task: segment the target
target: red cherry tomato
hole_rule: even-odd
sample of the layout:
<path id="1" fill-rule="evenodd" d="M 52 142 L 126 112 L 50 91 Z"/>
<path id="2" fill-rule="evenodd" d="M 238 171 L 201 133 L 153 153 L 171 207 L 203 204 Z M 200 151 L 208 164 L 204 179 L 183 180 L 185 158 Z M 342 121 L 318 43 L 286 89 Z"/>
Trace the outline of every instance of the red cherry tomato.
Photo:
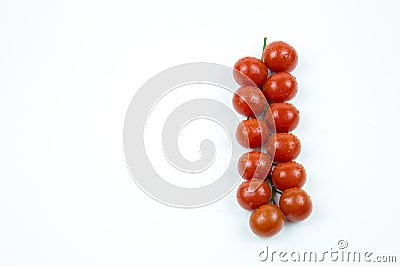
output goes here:
<path id="1" fill-rule="evenodd" d="M 271 170 L 272 162 L 268 155 L 264 153 L 257 150 L 255 150 L 245 153 L 239 158 L 238 163 L 238 169 L 239 173 L 244 179 L 249 180 L 253 178 L 257 179 L 261 179 L 263 180 L 267 177 Z"/>
<path id="2" fill-rule="evenodd" d="M 276 72 L 280 72 L 285 71 L 289 72 L 295 69 L 298 61 L 298 56 L 296 51 L 293 47 L 286 43 L 281 41 L 277 41 L 271 43 L 266 46 L 263 52 L 263 59 L 266 65 L 271 71 Z"/>
<path id="3" fill-rule="evenodd" d="M 251 230 L 257 235 L 263 237 L 270 237 L 280 232 L 284 224 L 284 215 L 280 208 L 275 205 L 271 204 L 267 204 L 262 206 L 257 209 L 251 214 L 249 222 Z"/>
<path id="4" fill-rule="evenodd" d="M 243 121 L 237 126 L 236 133 L 236 138 L 239 144 L 244 147 L 249 148 L 253 148 L 260 147 L 267 142 L 268 137 L 269 133 L 269 130 L 266 124 L 263 120 L 255 118 L 251 118 Z"/>
<path id="5" fill-rule="evenodd" d="M 285 72 L 280 72 L 271 75 L 266 81 L 263 86 L 263 92 L 267 100 L 271 102 L 281 102 L 288 101 L 296 96 L 298 87 L 297 82 L 295 77 L 289 73 Z"/>
<path id="6" fill-rule="evenodd" d="M 305 184 L 306 180 L 306 172 L 303 166 L 296 162 L 293 161 L 289 162 L 279 163 L 274 169 L 272 173 L 272 181 L 276 188 L 282 191 L 291 188 L 301 188 Z"/>
<path id="7" fill-rule="evenodd" d="M 299 112 L 296 107 L 289 103 L 283 102 L 277 103 L 272 103 L 269 107 L 265 114 L 265 119 L 268 126 L 273 130 L 275 126 L 275 131 L 279 133 L 284 132 L 289 132 L 294 130 L 297 126 L 299 122 Z"/>
<path id="8" fill-rule="evenodd" d="M 238 88 L 238 89 L 233 96 L 232 102 L 233 106 L 237 112 L 247 117 L 257 116 L 263 112 L 266 106 L 267 102 L 265 97 L 262 91 L 258 87 L 252 86 L 243 86 Z"/>
<path id="9" fill-rule="evenodd" d="M 258 86 L 262 86 L 266 79 L 268 75 L 268 70 L 264 62 L 256 58 L 252 57 L 245 57 L 240 59 L 235 63 L 234 68 L 237 71 L 234 71 L 234 77 L 237 83 L 241 85 L 253 85 L 253 83 Z"/>
<path id="10" fill-rule="evenodd" d="M 268 154 L 273 158 L 275 162 L 286 162 L 294 160 L 300 153 L 301 149 L 301 145 L 299 139 L 294 135 L 290 133 L 277 133 L 270 136 L 266 145 L 266 149 Z"/>
<path id="11" fill-rule="evenodd" d="M 297 188 L 292 188 L 284 191 L 280 198 L 279 205 L 283 212 L 286 216 L 288 220 L 295 222 L 302 221 L 309 217 L 312 211 L 313 207 L 312 202 L 310 197 L 304 190 Z"/>
<path id="12" fill-rule="evenodd" d="M 260 186 L 256 188 L 254 192 L 249 192 L 249 188 L 251 181 L 244 181 L 239 187 L 237 191 L 237 200 L 241 207 L 248 210 L 253 210 L 269 202 L 272 194 L 270 186 L 264 181 L 262 182 Z"/>

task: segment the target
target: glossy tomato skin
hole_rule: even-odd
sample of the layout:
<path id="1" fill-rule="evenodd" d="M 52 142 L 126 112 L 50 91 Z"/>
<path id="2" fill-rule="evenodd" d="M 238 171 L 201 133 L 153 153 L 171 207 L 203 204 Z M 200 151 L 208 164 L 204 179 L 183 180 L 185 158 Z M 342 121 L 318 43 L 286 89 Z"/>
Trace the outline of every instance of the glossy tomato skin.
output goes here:
<path id="1" fill-rule="evenodd" d="M 277 164 L 274 169 L 272 173 L 272 181 L 277 189 L 283 191 L 292 188 L 301 188 L 305 184 L 307 175 L 304 167 L 299 163 L 293 161 L 287 162 Z"/>
<path id="2" fill-rule="evenodd" d="M 251 117 L 256 116 L 262 113 L 266 106 L 267 102 L 265 97 L 262 91 L 258 87 L 252 86 L 240 86 L 237 90 L 233 96 L 232 101 L 233 106 L 238 113 L 247 117 Z"/>
<path id="3" fill-rule="evenodd" d="M 274 103 L 270 104 L 268 109 L 265 114 L 265 119 L 267 124 L 270 129 L 274 129 L 278 133 L 286 132 L 290 132 L 294 130 L 298 125 L 300 117 L 298 109 L 289 103 L 283 102 Z"/>
<path id="4" fill-rule="evenodd" d="M 237 83 L 241 85 L 253 85 L 252 83 L 258 86 L 262 86 L 266 79 L 268 75 L 268 71 L 267 67 L 264 62 L 259 59 L 252 57 L 245 57 L 238 60 L 234 65 L 234 69 L 238 71 L 234 71 L 234 77 Z M 244 75 L 240 75 L 239 72 Z M 249 79 L 252 81 L 250 83 Z"/>
<path id="5" fill-rule="evenodd" d="M 257 235 L 261 237 L 270 237 L 280 232 L 284 224 L 284 215 L 280 208 L 275 205 L 271 204 L 267 204 L 262 206 L 257 209 L 251 214 L 249 222 L 251 230 Z"/>
<path id="6" fill-rule="evenodd" d="M 286 162 L 294 160 L 300 153 L 301 149 L 301 145 L 299 139 L 294 135 L 290 133 L 277 133 L 271 135 L 268 139 L 266 146 L 267 153 L 273 158 L 275 162 Z"/>
<path id="7" fill-rule="evenodd" d="M 250 192 L 249 188 L 251 181 L 245 181 L 238 187 L 237 194 L 237 200 L 240 206 L 245 209 L 249 210 L 253 210 L 261 206 L 266 204 L 270 201 L 272 193 L 271 190 L 270 186 L 264 181 L 261 182 L 261 185 L 256 188 L 255 191 Z"/>
<path id="8" fill-rule="evenodd" d="M 309 217 L 312 211 L 313 207 L 311 199 L 309 195 L 303 190 L 299 188 L 292 188 L 284 191 L 280 198 L 279 205 L 288 220 L 295 222 L 302 221 Z"/>
<path id="9" fill-rule="evenodd" d="M 269 69 L 274 72 L 282 72 L 284 71 L 289 72 L 295 69 L 298 61 L 298 56 L 296 51 L 293 47 L 286 43 L 281 41 L 277 41 L 271 43 L 266 46 L 263 52 L 263 58 L 264 62 Z"/>
<path id="10" fill-rule="evenodd" d="M 268 127 L 264 121 L 260 119 L 256 118 L 251 118 L 247 120 L 243 120 L 237 127 L 236 132 L 236 139 L 240 145 L 246 148 L 253 148 L 260 147 L 267 142 L 269 131 Z"/>
<path id="11" fill-rule="evenodd" d="M 271 103 L 288 101 L 295 97 L 297 93 L 298 87 L 297 81 L 294 76 L 287 72 L 278 72 L 280 73 L 275 73 L 268 77 L 263 86 L 263 92 L 267 100 L 271 102 Z"/>
<path id="12" fill-rule="evenodd" d="M 239 173 L 244 179 L 249 180 L 253 178 L 257 179 L 261 179 L 263 180 L 267 177 L 271 170 L 272 166 L 272 162 L 267 154 L 257 150 L 252 150 L 252 151 L 245 153 L 239 158 L 238 163 L 238 169 Z"/>

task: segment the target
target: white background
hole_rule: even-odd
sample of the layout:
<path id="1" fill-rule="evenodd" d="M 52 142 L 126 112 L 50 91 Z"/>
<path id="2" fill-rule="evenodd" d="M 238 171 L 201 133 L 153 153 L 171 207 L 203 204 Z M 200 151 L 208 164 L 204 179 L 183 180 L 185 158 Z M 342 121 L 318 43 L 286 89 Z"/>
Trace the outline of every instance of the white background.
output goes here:
<path id="1" fill-rule="evenodd" d="M 325 251 L 335 247 L 340 238 L 349 241 L 349 250 L 368 250 L 384 256 L 399 253 L 399 152 L 400 146 L 398 127 L 400 92 L 398 68 L 400 59 L 399 4 L 395 1 L 142 1 L 73 0 L 69 1 L 14 1 L 0 0 L 0 266 L 265 266 L 269 263 L 258 261 L 258 253 L 268 245 L 272 249 Z M 298 160 L 306 167 L 309 179 L 305 187 L 312 197 L 315 207 L 312 217 L 306 222 L 288 225 L 275 238 L 261 239 L 252 234 L 248 227 L 248 213 L 237 206 L 234 192 L 213 205 L 197 209 L 178 209 L 162 205 L 145 195 L 132 180 L 125 165 L 122 149 L 122 134 L 125 112 L 136 90 L 148 79 L 162 70 L 182 63 L 205 61 L 232 66 L 238 58 L 249 55 L 260 56 L 263 36 L 273 40 L 285 40 L 296 48 L 300 57 L 298 67 L 294 72 L 299 82 L 299 93 L 294 102 L 301 112 L 301 122 L 296 132 L 302 142 L 303 150 Z"/>

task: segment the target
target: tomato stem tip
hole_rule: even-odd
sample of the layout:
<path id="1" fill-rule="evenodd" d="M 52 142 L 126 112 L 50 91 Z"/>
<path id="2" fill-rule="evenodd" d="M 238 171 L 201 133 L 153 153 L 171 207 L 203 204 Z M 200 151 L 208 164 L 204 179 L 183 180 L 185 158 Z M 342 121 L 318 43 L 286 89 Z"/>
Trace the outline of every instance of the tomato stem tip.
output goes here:
<path id="1" fill-rule="evenodd" d="M 267 41 L 267 37 L 264 37 L 263 42 L 263 47 L 261 57 L 262 62 L 263 60 L 263 53 L 266 46 Z"/>

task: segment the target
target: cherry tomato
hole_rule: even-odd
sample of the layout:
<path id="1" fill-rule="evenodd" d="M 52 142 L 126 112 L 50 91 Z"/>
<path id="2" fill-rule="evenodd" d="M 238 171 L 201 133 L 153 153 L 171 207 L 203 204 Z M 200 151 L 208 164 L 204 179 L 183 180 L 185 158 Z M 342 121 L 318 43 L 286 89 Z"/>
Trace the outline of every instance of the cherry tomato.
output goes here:
<path id="1" fill-rule="evenodd" d="M 249 188 L 251 181 L 244 181 L 239 187 L 237 191 L 237 200 L 241 207 L 248 210 L 253 210 L 269 202 L 272 194 L 270 186 L 264 181 L 262 181 L 261 185 L 256 188 L 255 191 L 249 192 Z"/>
<path id="2" fill-rule="evenodd" d="M 257 235 L 263 237 L 270 237 L 278 233 L 283 228 L 284 222 L 284 215 L 280 208 L 275 205 L 271 204 L 267 204 L 262 206 L 257 209 L 251 214 L 249 222 L 251 230 Z"/>
<path id="3" fill-rule="evenodd" d="M 266 46 L 263 52 L 263 59 L 266 65 L 271 71 L 276 72 L 280 72 L 285 71 L 289 72 L 295 69 L 298 61 L 298 56 L 296 51 L 293 47 L 286 43 L 281 41 L 277 41 L 271 43 Z"/>
<path id="4" fill-rule="evenodd" d="M 237 83 L 241 85 L 253 85 L 253 83 L 258 86 L 262 86 L 266 79 L 268 75 L 268 70 L 264 62 L 259 59 L 252 57 L 245 57 L 240 59 L 235 63 L 234 68 L 237 71 L 234 71 L 234 77 Z"/>
<path id="5" fill-rule="evenodd" d="M 284 191 L 280 198 L 279 205 L 283 212 L 286 216 L 288 220 L 296 222 L 304 220 L 309 217 L 312 211 L 313 207 L 311 199 L 309 195 L 303 190 L 299 188 L 292 188 Z"/>
<path id="6" fill-rule="evenodd" d="M 283 102 L 277 103 L 272 103 L 269 107 L 265 114 L 265 119 L 268 126 L 272 129 L 275 127 L 275 131 L 279 133 L 284 132 L 289 132 L 294 130 L 297 126 L 299 122 L 299 112 L 296 107 L 289 103 Z"/>
<path id="7" fill-rule="evenodd" d="M 267 142 L 268 137 L 269 133 L 269 130 L 266 124 L 263 120 L 256 118 L 252 118 L 243 121 L 237 126 L 236 133 L 236 138 L 239 144 L 244 147 L 249 148 L 253 148 L 260 147 Z"/>
<path id="8" fill-rule="evenodd" d="M 289 162 L 279 163 L 274 169 L 272 173 L 272 181 L 276 188 L 282 191 L 291 188 L 301 188 L 305 184 L 306 180 L 306 172 L 303 166 L 296 162 L 293 161 Z"/>
<path id="9" fill-rule="evenodd" d="M 233 96 L 232 102 L 233 106 L 237 112 L 247 117 L 257 116 L 263 112 L 266 106 L 267 102 L 265 97 L 262 91 L 258 87 L 252 86 L 243 86 L 238 88 L 238 89 Z"/>
<path id="10" fill-rule="evenodd" d="M 282 102 L 287 101 L 295 97 L 297 93 L 298 85 L 295 77 L 289 73 L 285 72 L 278 72 L 280 73 L 275 73 L 270 76 L 266 81 L 263 86 L 263 92 L 267 100 L 271 102 Z"/>
<path id="11" fill-rule="evenodd" d="M 294 135 L 290 133 L 277 133 L 270 136 L 266 145 L 266 149 L 268 154 L 273 158 L 275 162 L 286 162 L 294 160 L 300 153 L 301 149 L 301 145 L 299 139 Z"/>
<path id="12" fill-rule="evenodd" d="M 268 155 L 264 153 L 257 150 L 255 150 L 245 153 L 239 158 L 238 163 L 238 169 L 239 173 L 244 179 L 249 180 L 253 178 L 257 179 L 261 179 L 263 180 L 267 177 L 271 170 L 272 162 Z"/>

